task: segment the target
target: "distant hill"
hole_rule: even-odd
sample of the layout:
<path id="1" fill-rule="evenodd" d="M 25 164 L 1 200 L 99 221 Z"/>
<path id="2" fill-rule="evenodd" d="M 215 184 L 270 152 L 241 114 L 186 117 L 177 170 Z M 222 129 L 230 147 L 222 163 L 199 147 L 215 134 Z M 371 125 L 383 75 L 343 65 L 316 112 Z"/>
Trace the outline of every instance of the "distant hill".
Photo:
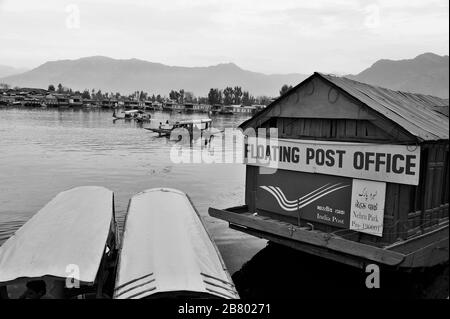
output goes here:
<path id="1" fill-rule="evenodd" d="M 441 56 L 431 53 L 426 53 L 420 55 L 413 59 L 401 60 L 396 61 L 383 59 L 378 61 L 367 69 L 356 75 L 349 75 L 346 77 L 362 82 L 396 90 L 433 95 L 444 98 L 449 98 L 449 55 Z"/>
<path id="2" fill-rule="evenodd" d="M 75 90 L 94 89 L 110 92 L 131 93 L 137 90 L 143 90 L 152 94 L 168 95 L 171 89 L 177 90 L 182 89 L 193 92 L 197 96 L 207 94 L 210 88 L 224 88 L 228 86 L 240 86 L 254 95 L 278 96 L 280 88 L 285 84 L 296 85 L 308 76 L 301 74 L 275 74 L 269 75 L 245 70 L 232 63 L 220 64 L 207 67 L 186 67 L 172 66 L 135 59 L 129 59 L 123 60 L 100 56 L 95 56 L 71 60 L 63 60 L 47 62 L 32 70 L 19 74 L 16 69 L 0 66 L 0 83 L 6 83 L 12 86 L 47 88 L 49 84 L 57 85 L 60 83 Z M 449 98 L 449 56 L 441 56 L 431 53 L 426 53 L 409 60 L 379 60 L 367 69 L 356 75 L 346 75 L 351 79 L 392 89 L 434 95 L 445 98 Z"/>
<path id="3" fill-rule="evenodd" d="M 16 68 L 4 65 L 0 65 L 0 78 L 25 72 L 26 70 L 27 69 L 20 68 Z M 1 79 L 0 82 L 1 84 Z"/>
<path id="4" fill-rule="evenodd" d="M 36 68 L 25 73 L 1 78 L 0 83 L 4 82 L 14 86 L 47 88 L 49 84 L 57 85 L 60 83 L 75 90 L 92 89 L 98 89 L 109 92 L 131 93 L 137 90 L 143 90 L 150 93 L 166 95 L 173 89 L 177 90 L 182 89 L 192 92 L 196 95 L 206 95 L 211 87 L 223 89 L 227 86 L 239 86 L 254 95 L 279 96 L 279 91 L 283 84 L 295 85 L 305 79 L 307 75 L 297 74 L 289 74 L 283 75 L 279 74 L 269 75 L 244 70 L 232 63 L 222 64 L 206 67 L 184 67 L 172 66 L 135 59 L 122 60 L 99 56 L 69 60 L 63 60 L 48 62 Z"/>

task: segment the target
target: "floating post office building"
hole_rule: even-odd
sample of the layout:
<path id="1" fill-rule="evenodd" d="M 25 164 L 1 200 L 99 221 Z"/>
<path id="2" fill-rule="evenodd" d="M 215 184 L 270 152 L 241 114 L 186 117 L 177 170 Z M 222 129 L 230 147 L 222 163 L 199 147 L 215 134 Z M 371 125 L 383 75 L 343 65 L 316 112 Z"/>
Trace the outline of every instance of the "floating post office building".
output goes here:
<path id="1" fill-rule="evenodd" d="M 448 100 L 426 95 L 394 91 L 334 76 L 315 73 L 307 79 L 270 104 L 240 126 L 246 136 L 244 153 L 246 166 L 245 206 L 223 209 L 209 208 L 209 214 L 229 222 L 229 227 L 306 252 L 358 267 L 373 263 L 410 269 L 428 267 L 448 261 L 449 171 L 449 137 Z M 272 129 L 278 138 L 261 129 Z"/>

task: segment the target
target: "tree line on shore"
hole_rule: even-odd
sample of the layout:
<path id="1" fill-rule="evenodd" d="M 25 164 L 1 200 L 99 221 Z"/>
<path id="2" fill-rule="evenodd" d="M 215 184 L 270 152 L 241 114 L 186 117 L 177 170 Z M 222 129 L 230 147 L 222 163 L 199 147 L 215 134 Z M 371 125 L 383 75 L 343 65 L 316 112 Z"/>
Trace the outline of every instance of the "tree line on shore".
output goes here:
<path id="1" fill-rule="evenodd" d="M 273 97 L 265 96 L 254 97 L 249 91 L 244 90 L 239 86 L 232 87 L 228 85 L 225 89 L 211 88 L 206 97 L 196 97 L 193 92 L 185 91 L 184 89 L 176 90 L 170 90 L 168 98 L 171 100 L 181 104 L 187 103 L 204 104 L 241 105 L 248 106 L 256 104 L 264 105 L 268 105 Z M 52 84 L 49 85 L 47 91 L 62 94 L 78 95 L 85 99 L 94 99 L 98 100 L 109 99 L 129 99 L 142 101 L 163 102 L 167 100 L 166 96 L 152 94 L 142 91 L 136 91 L 131 94 L 123 95 L 118 92 L 103 92 L 100 89 L 96 91 L 95 89 L 90 90 L 86 89 L 82 91 L 75 90 L 65 87 L 60 82 L 56 87 Z M 280 96 L 284 94 L 293 87 L 285 84 L 280 90 Z M 6 89 L 11 88 L 3 83 L 0 88 Z M 17 86 L 13 89 L 19 89 Z"/>

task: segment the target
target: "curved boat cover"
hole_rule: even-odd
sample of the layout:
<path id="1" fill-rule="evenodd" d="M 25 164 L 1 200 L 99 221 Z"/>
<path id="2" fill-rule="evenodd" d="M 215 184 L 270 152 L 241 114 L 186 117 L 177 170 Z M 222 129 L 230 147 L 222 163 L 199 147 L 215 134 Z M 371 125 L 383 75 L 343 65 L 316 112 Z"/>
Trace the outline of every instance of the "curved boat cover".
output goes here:
<path id="1" fill-rule="evenodd" d="M 29 278 L 47 276 L 52 276 L 64 278 L 74 275 L 72 265 L 78 266 L 80 281 L 87 284 L 94 283 L 105 248 L 106 243 L 113 218 L 113 192 L 103 187 L 88 186 L 75 188 L 59 194 L 37 213 L 0 247 L 0 284 L 20 278 Z"/>
<path id="2" fill-rule="evenodd" d="M 114 298 L 125 299 L 143 298 L 154 294 L 172 292 L 188 292 L 206 294 L 212 297 L 231 298 L 239 297 L 215 245 L 204 227 L 198 214 L 186 194 L 178 190 L 166 189 L 151 189 L 138 194 L 131 199 L 125 226 L 119 261 Z"/>

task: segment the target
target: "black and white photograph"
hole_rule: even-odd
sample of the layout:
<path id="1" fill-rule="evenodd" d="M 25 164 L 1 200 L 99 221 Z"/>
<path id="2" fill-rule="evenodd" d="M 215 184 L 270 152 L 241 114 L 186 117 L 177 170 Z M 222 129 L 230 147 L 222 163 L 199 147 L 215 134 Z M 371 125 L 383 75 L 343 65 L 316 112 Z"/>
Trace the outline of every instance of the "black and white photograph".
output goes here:
<path id="1" fill-rule="evenodd" d="M 268 318 L 287 308 L 309 307 L 299 300 L 388 300 L 449 300 L 449 0 L 89 0 L 0 0 L 0 303 L 21 307 L 14 299 L 63 299 L 75 306 L 88 302 L 81 299 L 139 299 L 154 305 L 166 303 L 162 314 L 200 318 L 245 315 Z"/>

